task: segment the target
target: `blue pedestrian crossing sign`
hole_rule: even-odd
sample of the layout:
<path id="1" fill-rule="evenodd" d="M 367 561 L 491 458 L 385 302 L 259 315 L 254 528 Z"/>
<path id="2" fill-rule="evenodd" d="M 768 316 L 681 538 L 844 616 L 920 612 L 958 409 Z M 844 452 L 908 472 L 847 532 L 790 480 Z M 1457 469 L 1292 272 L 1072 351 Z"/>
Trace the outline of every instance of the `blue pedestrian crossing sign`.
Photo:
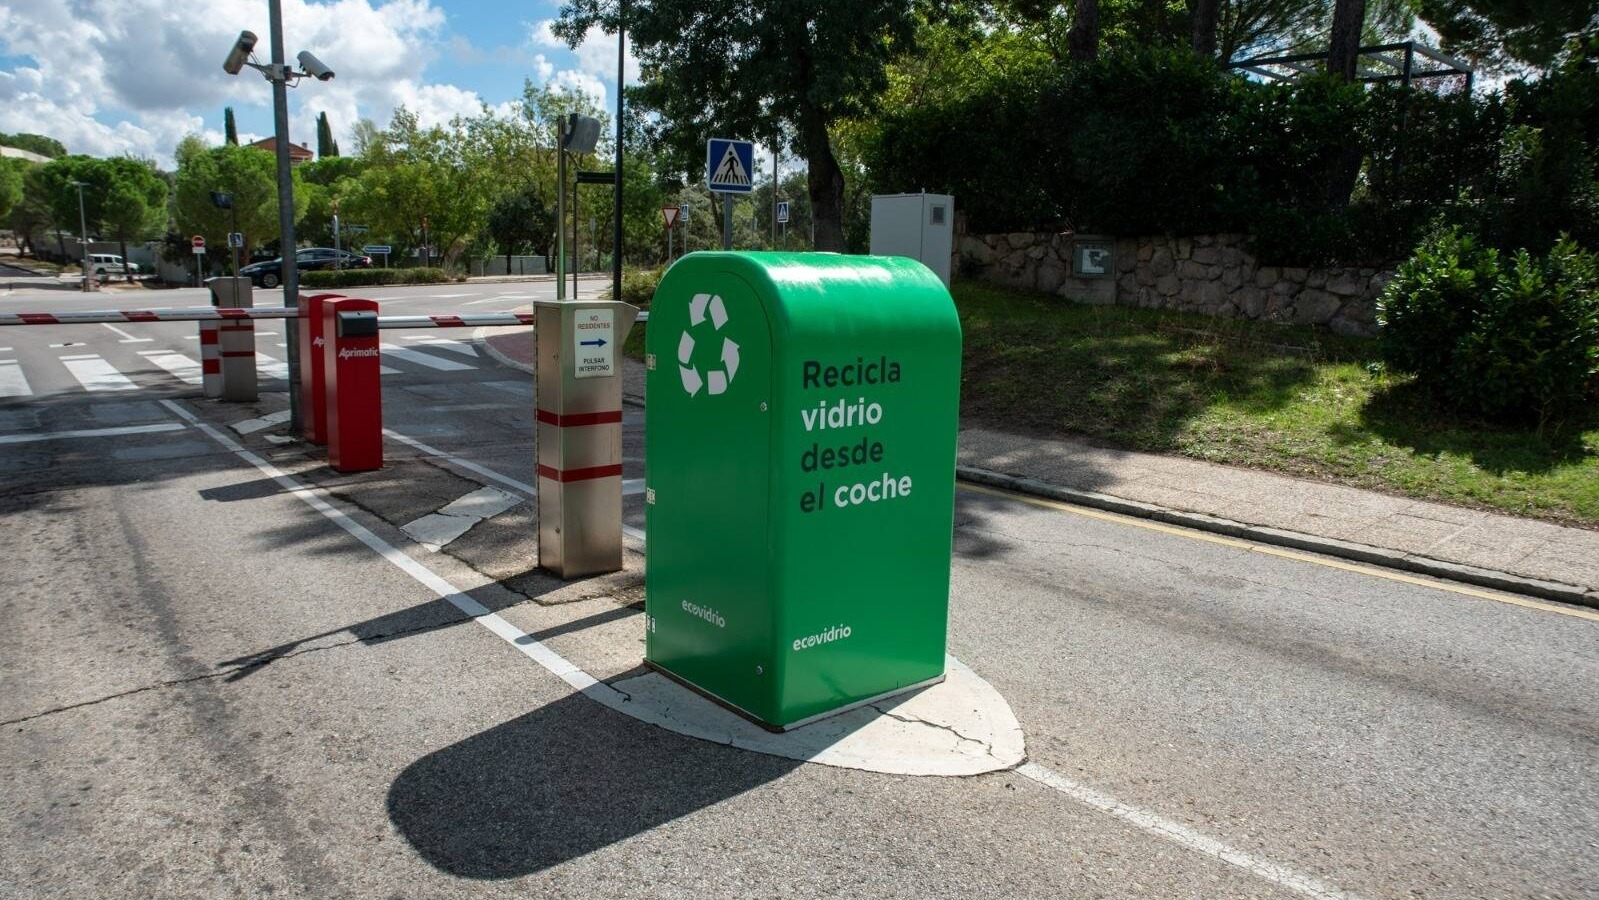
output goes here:
<path id="1" fill-rule="evenodd" d="M 789 222 L 790 214 L 790 206 L 788 201 L 781 201 L 777 203 L 776 221 L 780 224 L 785 224 Z"/>
<path id="2" fill-rule="evenodd" d="M 753 166 L 754 142 L 713 138 L 707 141 L 707 180 L 710 191 L 726 193 L 749 193 L 753 191 Z"/>

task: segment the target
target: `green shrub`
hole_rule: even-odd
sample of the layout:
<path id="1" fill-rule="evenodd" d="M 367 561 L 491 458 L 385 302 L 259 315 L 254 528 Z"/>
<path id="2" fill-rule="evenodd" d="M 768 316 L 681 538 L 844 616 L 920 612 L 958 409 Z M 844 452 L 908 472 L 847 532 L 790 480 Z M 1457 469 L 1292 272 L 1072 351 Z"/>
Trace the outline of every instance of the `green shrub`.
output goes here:
<path id="1" fill-rule="evenodd" d="M 1473 328 L 1499 272 L 1498 254 L 1494 249 L 1481 247 L 1473 236 L 1451 228 L 1426 239 L 1411 258 L 1402 264 L 1376 303 L 1380 351 L 1387 366 L 1398 373 L 1415 375 L 1422 384 L 1440 390 L 1446 387 L 1455 372 L 1454 357 L 1458 345 Z"/>
<path id="2" fill-rule="evenodd" d="M 626 269 L 623 273 L 621 299 L 625 302 L 642 309 L 648 309 L 665 269 Z"/>
<path id="3" fill-rule="evenodd" d="M 340 288 L 347 287 L 447 283 L 465 281 L 464 276 L 457 275 L 439 267 L 419 267 L 405 269 L 371 268 L 336 270 L 321 270 L 305 272 L 300 275 L 300 285 L 307 287 Z"/>
<path id="4" fill-rule="evenodd" d="M 1599 267 L 1594 256 L 1565 237 L 1541 260 L 1522 249 L 1503 268 L 1471 330 L 1457 346 L 1454 361 L 1453 395 L 1467 407 L 1497 419 L 1536 421 L 1539 429 L 1580 409 L 1588 400 L 1599 400 Z"/>
<path id="5" fill-rule="evenodd" d="M 1456 228 L 1429 237 L 1401 267 L 1378 301 L 1379 347 L 1387 367 L 1399 373 L 1416 375 L 1419 384 L 1470 412 L 1505 421 L 1536 424 L 1540 431 L 1599 399 L 1599 261 L 1568 238 L 1561 240 L 1545 258 L 1521 250 L 1507 259 Z"/>

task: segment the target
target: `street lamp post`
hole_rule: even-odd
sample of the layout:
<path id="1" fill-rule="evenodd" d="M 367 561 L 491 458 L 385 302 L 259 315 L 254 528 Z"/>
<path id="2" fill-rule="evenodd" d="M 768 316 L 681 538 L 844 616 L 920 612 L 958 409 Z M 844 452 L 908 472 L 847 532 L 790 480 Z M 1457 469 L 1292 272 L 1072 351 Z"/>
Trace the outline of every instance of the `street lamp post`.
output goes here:
<path id="1" fill-rule="evenodd" d="M 242 32 L 223 64 L 224 71 L 234 76 L 246 66 L 256 69 L 273 85 L 274 132 L 280 224 L 281 274 L 284 306 L 296 307 L 298 299 L 298 270 L 296 257 L 287 93 L 288 84 L 308 76 L 323 81 L 331 80 L 335 73 L 308 51 L 302 51 L 296 56 L 301 69 L 295 70 L 285 63 L 281 0 L 269 0 L 270 64 L 255 63 L 252 52 L 258 39 L 251 31 Z M 302 421 L 299 397 L 300 379 L 298 329 L 287 329 L 286 337 L 291 431 L 302 433 Z"/>
<path id="2" fill-rule="evenodd" d="M 77 188 L 80 210 L 80 244 L 82 268 L 82 291 L 90 292 L 90 262 L 89 243 L 86 228 L 86 217 L 83 190 L 85 183 L 80 181 L 73 181 L 72 184 Z"/>
<path id="3" fill-rule="evenodd" d="M 624 129 L 625 38 L 625 20 L 627 13 L 627 0 L 619 0 L 619 9 L 617 25 L 618 48 L 616 133 L 614 203 L 613 262 L 613 284 L 612 299 L 619 301 L 622 296 L 623 242 L 623 199 Z"/>

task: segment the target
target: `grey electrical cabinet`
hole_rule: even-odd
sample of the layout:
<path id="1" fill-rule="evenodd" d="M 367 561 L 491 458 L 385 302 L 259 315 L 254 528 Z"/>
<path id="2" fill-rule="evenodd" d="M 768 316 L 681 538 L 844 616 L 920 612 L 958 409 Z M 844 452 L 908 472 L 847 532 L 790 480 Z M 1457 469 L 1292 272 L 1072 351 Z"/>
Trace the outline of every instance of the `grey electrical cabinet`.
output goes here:
<path id="1" fill-rule="evenodd" d="M 952 195 L 918 194 L 874 195 L 872 199 L 870 250 L 871 255 L 908 257 L 920 261 L 938 275 L 946 287 L 950 285 L 953 232 L 954 202 Z"/>

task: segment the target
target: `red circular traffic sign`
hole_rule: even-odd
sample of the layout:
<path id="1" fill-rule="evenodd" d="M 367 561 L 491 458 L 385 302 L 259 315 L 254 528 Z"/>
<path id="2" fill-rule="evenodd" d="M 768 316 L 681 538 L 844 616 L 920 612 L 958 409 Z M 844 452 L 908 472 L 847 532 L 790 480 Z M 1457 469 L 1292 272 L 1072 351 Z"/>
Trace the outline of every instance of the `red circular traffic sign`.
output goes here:
<path id="1" fill-rule="evenodd" d="M 199 235 L 195 235 L 191 237 L 191 245 L 195 248 L 204 248 L 206 244 L 206 241 L 204 237 Z"/>

